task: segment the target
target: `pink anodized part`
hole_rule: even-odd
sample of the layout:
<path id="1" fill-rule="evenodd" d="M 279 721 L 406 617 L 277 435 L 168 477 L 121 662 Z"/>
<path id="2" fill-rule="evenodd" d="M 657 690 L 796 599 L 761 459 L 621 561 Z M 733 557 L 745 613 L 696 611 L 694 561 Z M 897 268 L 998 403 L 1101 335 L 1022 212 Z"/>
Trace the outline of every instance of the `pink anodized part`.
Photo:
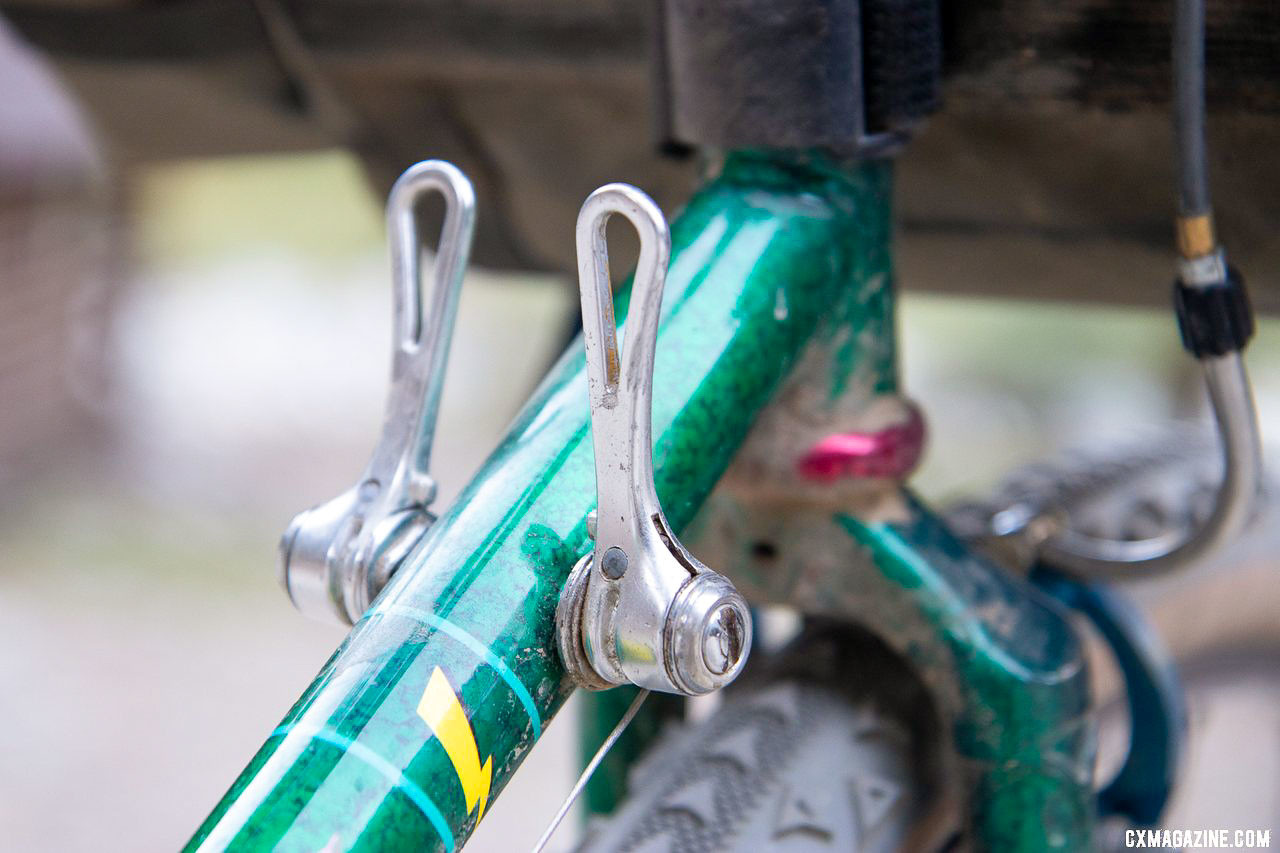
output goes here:
<path id="1" fill-rule="evenodd" d="M 845 478 L 903 478 L 914 469 L 922 453 L 925 431 L 923 418 L 916 407 L 910 405 L 907 420 L 875 431 L 856 431 L 831 434 L 817 442 L 800 460 L 797 467 L 801 476 L 807 479 L 822 482 L 831 482 Z"/>

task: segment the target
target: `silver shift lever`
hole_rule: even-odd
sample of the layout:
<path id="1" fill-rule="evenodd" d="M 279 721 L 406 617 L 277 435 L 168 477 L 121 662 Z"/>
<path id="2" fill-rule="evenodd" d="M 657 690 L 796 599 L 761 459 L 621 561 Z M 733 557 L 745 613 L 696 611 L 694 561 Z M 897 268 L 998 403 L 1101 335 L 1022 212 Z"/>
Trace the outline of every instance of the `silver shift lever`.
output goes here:
<path id="1" fill-rule="evenodd" d="M 417 163 L 402 174 L 389 193 L 386 212 L 391 252 L 394 293 L 394 340 L 391 389 L 382 436 L 358 484 L 335 499 L 295 516 L 280 543 L 280 577 L 296 607 L 308 616 L 350 624 L 358 620 L 409 551 L 435 519 L 426 509 L 435 496 L 436 484 L 427 471 L 461 282 L 467 266 L 475 219 L 475 195 L 471 184 L 462 172 L 448 162 L 434 160 Z M 422 309 L 422 252 L 415 209 L 424 196 L 433 191 L 443 194 L 447 206 L 433 270 L 430 312 L 425 315 Z"/>
<path id="2" fill-rule="evenodd" d="M 652 457 L 651 419 L 654 360 L 663 289 L 670 253 L 670 237 L 660 208 L 642 191 L 625 184 L 609 184 L 595 191 L 584 203 L 577 222 L 577 249 L 598 500 L 594 526 L 595 548 L 574 567 L 557 610 L 558 640 L 566 667 L 582 686 L 599 689 L 627 683 L 654 690 L 689 695 L 705 694 L 731 682 L 740 671 L 750 649 L 752 630 L 748 605 L 730 582 L 695 559 L 671 533 L 655 492 Z M 640 252 L 631 298 L 625 344 L 620 355 L 611 294 L 605 225 L 614 213 L 627 217 L 640 234 Z"/>

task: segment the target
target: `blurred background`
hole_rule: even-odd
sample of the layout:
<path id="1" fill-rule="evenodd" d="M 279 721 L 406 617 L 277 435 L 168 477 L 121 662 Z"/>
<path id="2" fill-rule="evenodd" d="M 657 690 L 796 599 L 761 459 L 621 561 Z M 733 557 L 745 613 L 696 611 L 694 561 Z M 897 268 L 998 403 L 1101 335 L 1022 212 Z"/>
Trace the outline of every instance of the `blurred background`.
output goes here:
<path id="1" fill-rule="evenodd" d="M 7 641 L 0 658 L 0 845 L 12 850 L 172 849 L 184 842 L 344 635 L 296 615 L 275 578 L 275 541 L 292 515 L 350 485 L 377 438 L 389 373 L 390 283 L 381 215 L 382 190 L 399 166 L 464 145 L 459 161 L 478 160 L 484 240 L 462 296 L 433 463 L 445 505 L 464 484 L 567 339 L 577 307 L 574 284 L 562 271 L 573 231 L 532 226 L 544 197 L 551 223 L 602 179 L 650 179 L 669 214 L 690 185 L 692 166 L 635 153 L 636 110 L 599 107 L 640 86 L 624 50 L 618 63 L 537 78 L 572 93 L 535 119 L 499 67 L 442 97 L 415 101 L 387 64 L 379 77 L 354 60 L 318 86 L 277 25 L 270 43 L 285 56 L 284 82 L 311 81 L 306 109 L 281 110 L 277 83 L 259 85 L 252 62 L 229 74 L 179 64 L 180 45 L 146 43 L 146 18 L 132 41 L 104 27 L 106 3 L 0 3 L 18 27 L 0 26 L 0 383 L 0 619 Z M 973 79 L 956 94 L 963 108 L 936 119 L 903 158 L 899 193 L 904 385 L 930 418 L 930 449 L 915 482 L 927 498 L 944 502 L 989 487 L 1011 468 L 1062 448 L 1205 412 L 1199 386 L 1164 301 L 1170 277 L 1168 191 L 1165 124 L 1155 111 L 1102 112 L 1077 102 L 1070 125 L 983 106 L 984 88 Z M 1175 806 L 1180 826 L 1266 827 L 1280 819 L 1280 682 L 1254 670 L 1193 692 L 1193 768 Z M 1265 309 L 1280 285 L 1266 260 L 1280 249 L 1274 159 L 1248 157 L 1279 139 L 1264 111 L 1226 118 L 1230 138 L 1253 140 L 1222 155 L 1223 184 L 1244 198 L 1223 228 L 1245 247 L 1255 293 Z M 571 703 L 478 830 L 475 850 L 527 849 L 577 776 Z M 1215 583 L 1212 566 L 1190 586 L 1137 591 L 1152 602 L 1195 588 L 1199 611 L 1167 610 L 1169 642 L 1201 618 L 1230 616 L 1256 581 Z M 1280 430 L 1280 325 L 1265 316 L 1249 355 L 1266 438 Z M 226 15 L 203 4 L 162 4 L 172 42 L 181 42 L 183 7 L 211 26 L 199 62 L 215 64 Z M 406 125 L 396 156 L 369 157 L 370 133 L 352 131 L 342 103 L 353 102 L 387 126 Z M 536 156 L 587 118 L 613 128 L 567 152 L 535 182 Z M 1241 561 L 1249 578 L 1271 567 L 1275 525 L 1265 524 Z M 486 149 L 449 135 L 471 123 L 499 127 Z M 550 187 L 579 153 L 584 161 L 568 187 Z M 1240 635 L 1253 637 L 1258 602 L 1240 616 Z M 84 39 L 93 24 L 118 41 Z M 525 134 L 527 150 L 502 147 Z M 450 133 L 431 139 L 434 119 Z"/>

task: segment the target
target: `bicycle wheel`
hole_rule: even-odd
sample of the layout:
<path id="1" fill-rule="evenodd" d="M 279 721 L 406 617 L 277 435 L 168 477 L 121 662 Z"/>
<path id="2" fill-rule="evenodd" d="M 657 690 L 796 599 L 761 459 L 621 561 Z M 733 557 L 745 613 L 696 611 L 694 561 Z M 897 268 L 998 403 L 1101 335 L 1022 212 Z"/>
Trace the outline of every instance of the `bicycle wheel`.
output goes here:
<path id="1" fill-rule="evenodd" d="M 872 638 L 827 625 L 809 630 L 763 672 L 749 672 L 708 720 L 669 732 L 632 771 L 627 800 L 615 814 L 592 823 L 579 849 L 585 853 L 683 853 L 695 851 L 878 851 L 938 849 L 950 834 L 940 801 L 939 730 L 926 694 L 901 662 Z"/>

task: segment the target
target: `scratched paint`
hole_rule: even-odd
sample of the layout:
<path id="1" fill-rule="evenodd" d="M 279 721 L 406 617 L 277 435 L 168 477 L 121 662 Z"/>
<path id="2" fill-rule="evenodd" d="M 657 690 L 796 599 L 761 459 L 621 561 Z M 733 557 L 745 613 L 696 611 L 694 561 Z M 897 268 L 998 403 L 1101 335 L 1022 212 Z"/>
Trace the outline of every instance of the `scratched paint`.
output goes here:
<path id="1" fill-rule="evenodd" d="M 471 801 L 450 751 L 418 712 L 436 670 L 444 672 L 472 731 L 475 758 L 492 757 L 489 802 L 497 795 L 571 691 L 555 653 L 553 611 L 565 578 L 576 559 L 589 549 L 585 520 L 596 499 L 581 344 L 576 342 L 540 387 L 485 465 L 435 526 L 192 838 L 186 849 L 452 851 L 466 839 L 480 818 L 479 793 Z M 872 162 L 841 170 L 814 156 L 744 154 L 730 156 L 720 177 L 701 190 L 672 225 L 673 250 L 654 374 L 655 467 L 658 493 L 673 528 L 688 524 L 754 421 L 813 337 L 836 335 L 866 280 L 866 271 L 887 266 L 889 166 Z"/>
<path id="2" fill-rule="evenodd" d="M 822 541 L 851 565 L 869 562 L 874 569 L 857 580 L 830 578 L 823 591 L 836 600 L 850 596 L 845 590 L 864 583 L 877 612 L 866 614 L 880 634 L 914 660 L 932 681 L 937 698 L 952 722 L 954 747 L 962 758 L 968 807 L 967 826 L 976 849 L 1044 853 L 1092 849 L 1094 736 L 1084 656 L 1079 640 L 1060 609 L 1037 590 L 970 552 L 924 507 L 908 493 L 905 518 L 893 523 L 869 523 L 838 513 L 821 530 Z"/>

